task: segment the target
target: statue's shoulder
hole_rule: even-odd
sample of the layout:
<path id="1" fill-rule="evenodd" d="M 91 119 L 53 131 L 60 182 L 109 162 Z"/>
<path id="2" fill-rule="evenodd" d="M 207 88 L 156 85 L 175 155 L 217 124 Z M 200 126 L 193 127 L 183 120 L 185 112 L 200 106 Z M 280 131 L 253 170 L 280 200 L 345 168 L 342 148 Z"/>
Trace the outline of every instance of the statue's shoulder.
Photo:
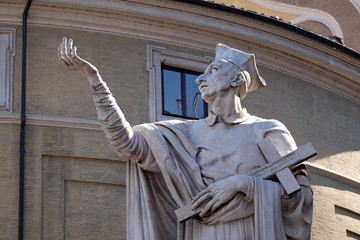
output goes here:
<path id="1" fill-rule="evenodd" d="M 281 122 L 279 120 L 273 119 L 266 119 L 251 115 L 247 122 L 248 124 L 252 124 L 256 125 L 261 128 L 265 130 L 268 129 L 272 129 L 287 130 L 286 126 Z"/>
<path id="2" fill-rule="evenodd" d="M 179 131 L 186 136 L 189 136 L 189 132 L 192 125 L 199 121 L 200 120 L 167 120 L 163 121 L 160 121 L 153 124 L 157 126 L 162 126 L 167 128 L 174 129 Z"/>

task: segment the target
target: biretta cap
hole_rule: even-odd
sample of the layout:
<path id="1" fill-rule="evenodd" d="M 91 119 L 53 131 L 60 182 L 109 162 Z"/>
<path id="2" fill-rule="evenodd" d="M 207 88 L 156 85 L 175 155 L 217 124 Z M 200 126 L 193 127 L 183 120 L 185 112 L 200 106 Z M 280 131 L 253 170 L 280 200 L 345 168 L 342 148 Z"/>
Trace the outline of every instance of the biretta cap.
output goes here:
<path id="1" fill-rule="evenodd" d="M 265 87 L 266 83 L 264 79 L 260 76 L 257 68 L 254 54 L 249 54 L 236 49 L 232 48 L 218 42 L 216 49 L 216 55 L 215 59 L 223 59 L 228 61 L 235 65 L 242 71 L 247 71 L 251 77 L 247 81 L 247 92 L 249 92 Z"/>

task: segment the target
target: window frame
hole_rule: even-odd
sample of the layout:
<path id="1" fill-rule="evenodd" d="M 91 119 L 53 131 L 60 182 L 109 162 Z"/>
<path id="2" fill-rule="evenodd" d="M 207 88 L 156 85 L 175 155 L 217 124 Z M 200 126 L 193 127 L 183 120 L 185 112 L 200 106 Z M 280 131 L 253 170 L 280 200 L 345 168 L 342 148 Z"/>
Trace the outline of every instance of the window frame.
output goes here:
<path id="1" fill-rule="evenodd" d="M 4 28 L 0 27 L 0 73 L 1 71 L 0 78 L 0 113 L 5 112 L 12 113 L 13 83 L 13 71 L 14 59 L 16 52 L 15 53 L 16 41 L 15 37 L 16 35 L 16 28 Z"/>
<path id="2" fill-rule="evenodd" d="M 147 70 L 149 73 L 149 114 L 150 122 L 154 122 L 158 121 L 178 119 L 190 119 L 182 117 L 167 115 L 163 114 L 163 110 L 162 77 L 162 65 L 176 68 L 185 69 L 188 71 L 199 72 L 203 72 L 206 68 L 213 60 L 215 58 L 208 56 L 200 56 L 188 54 L 180 52 L 172 51 L 164 47 L 155 46 L 151 45 L 147 45 Z M 208 107 L 208 112 L 211 110 L 209 105 Z"/>

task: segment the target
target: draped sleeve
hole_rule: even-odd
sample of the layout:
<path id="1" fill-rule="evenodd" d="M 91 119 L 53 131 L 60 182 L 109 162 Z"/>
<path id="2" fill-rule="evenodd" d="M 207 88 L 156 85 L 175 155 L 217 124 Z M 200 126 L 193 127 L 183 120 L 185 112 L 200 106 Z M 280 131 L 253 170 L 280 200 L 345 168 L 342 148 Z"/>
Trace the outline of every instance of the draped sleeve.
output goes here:
<path id="1" fill-rule="evenodd" d="M 283 193 L 281 200 L 281 210 L 283 226 L 287 239 L 310 239 L 313 203 L 313 194 L 310 181 L 310 176 L 304 164 L 302 164 L 293 169 L 292 172 L 300 186 L 300 190 L 290 195 Z M 274 125 L 265 132 L 264 137 L 270 136 L 282 156 L 296 149 L 297 147 L 293 138 L 290 133 L 284 125 L 276 120 L 272 120 Z"/>
<path id="2" fill-rule="evenodd" d="M 134 130 L 126 120 L 123 113 L 117 103 L 105 82 L 102 81 L 95 86 L 91 86 L 93 95 L 93 99 L 101 126 L 107 138 L 118 156 L 125 159 L 129 159 L 136 163 L 140 164 L 144 169 L 152 171 L 159 171 L 155 160 L 151 156 L 152 154 L 140 131 L 135 126 Z"/>

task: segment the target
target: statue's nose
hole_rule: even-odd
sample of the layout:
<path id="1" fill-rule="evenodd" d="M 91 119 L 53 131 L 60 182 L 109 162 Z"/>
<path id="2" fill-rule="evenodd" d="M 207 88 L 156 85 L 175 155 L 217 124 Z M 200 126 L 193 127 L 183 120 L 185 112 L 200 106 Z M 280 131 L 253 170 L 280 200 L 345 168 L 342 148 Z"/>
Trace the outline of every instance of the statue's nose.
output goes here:
<path id="1" fill-rule="evenodd" d="M 206 81 L 206 79 L 204 75 L 205 74 L 201 74 L 196 80 L 196 82 L 199 86 L 202 82 Z"/>

